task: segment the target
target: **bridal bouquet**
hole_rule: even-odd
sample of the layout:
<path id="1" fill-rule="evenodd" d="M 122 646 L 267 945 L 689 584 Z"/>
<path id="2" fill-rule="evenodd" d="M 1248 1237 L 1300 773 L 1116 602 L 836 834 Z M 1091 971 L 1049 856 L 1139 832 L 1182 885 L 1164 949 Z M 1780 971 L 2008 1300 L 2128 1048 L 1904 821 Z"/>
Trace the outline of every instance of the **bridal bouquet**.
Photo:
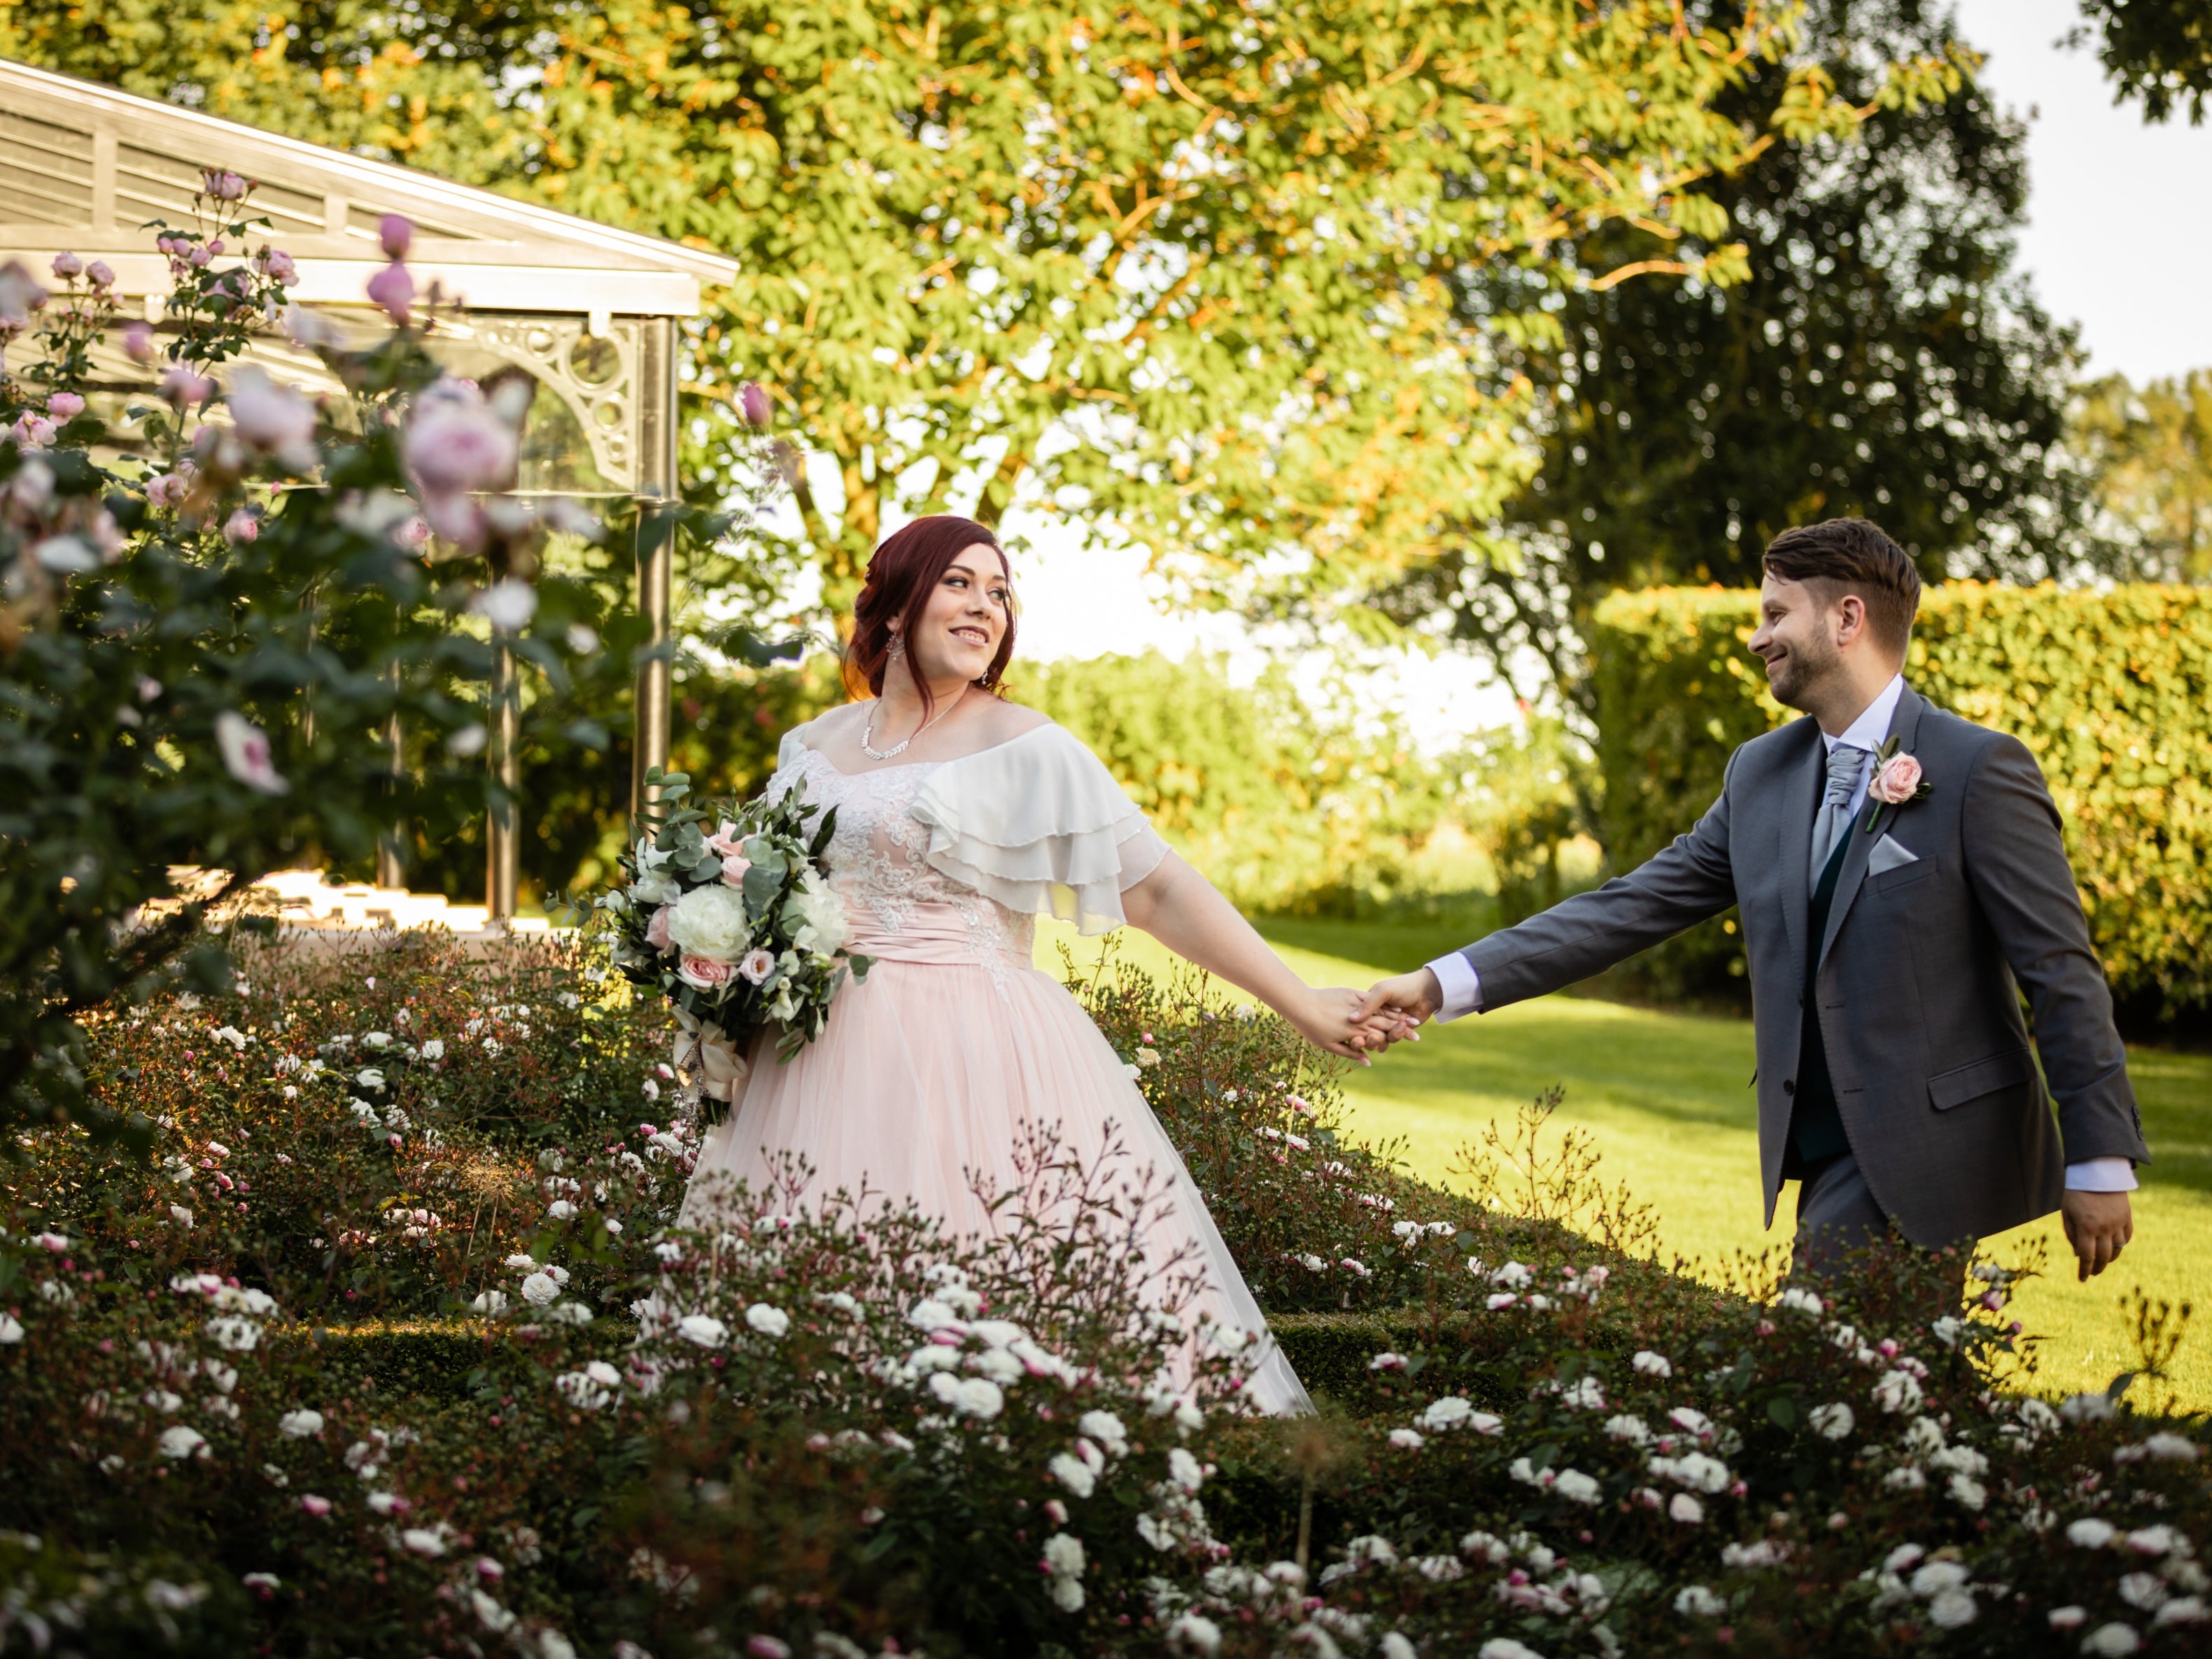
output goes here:
<path id="1" fill-rule="evenodd" d="M 659 778 L 663 810 L 654 824 L 641 824 L 630 850 L 620 857 L 623 883 L 597 900 L 615 931 L 614 966 L 633 984 L 660 992 L 675 1005 L 680 1025 L 674 1066 L 690 1075 L 705 1122 L 720 1121 L 748 1070 L 744 1056 L 762 1029 L 780 1027 L 779 1058 L 786 1060 L 823 1031 L 831 1001 L 848 975 L 864 979 L 872 958 L 846 951 L 851 933 L 842 902 L 831 889 L 821 862 L 835 829 L 835 810 L 808 806 L 803 788 L 712 813 L 684 804 L 689 781 L 679 773 Z"/>

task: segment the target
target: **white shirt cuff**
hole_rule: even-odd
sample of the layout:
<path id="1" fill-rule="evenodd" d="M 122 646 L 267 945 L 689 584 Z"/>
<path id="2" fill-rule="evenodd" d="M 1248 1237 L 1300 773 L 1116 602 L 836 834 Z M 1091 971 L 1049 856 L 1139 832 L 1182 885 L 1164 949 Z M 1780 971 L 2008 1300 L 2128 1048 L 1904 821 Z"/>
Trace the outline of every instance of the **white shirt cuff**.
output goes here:
<path id="1" fill-rule="evenodd" d="M 2089 1159 L 2067 1165 L 2064 1182 L 2065 1190 L 2106 1193 L 2133 1191 L 2139 1186 L 2131 1159 L 2124 1157 L 2113 1156 Z"/>
<path id="2" fill-rule="evenodd" d="M 1481 1009 L 1481 998 L 1479 975 L 1462 953 L 1455 952 L 1430 962 L 1426 966 L 1437 978 L 1443 999 L 1436 1018 L 1441 1022 L 1448 1022 Z"/>

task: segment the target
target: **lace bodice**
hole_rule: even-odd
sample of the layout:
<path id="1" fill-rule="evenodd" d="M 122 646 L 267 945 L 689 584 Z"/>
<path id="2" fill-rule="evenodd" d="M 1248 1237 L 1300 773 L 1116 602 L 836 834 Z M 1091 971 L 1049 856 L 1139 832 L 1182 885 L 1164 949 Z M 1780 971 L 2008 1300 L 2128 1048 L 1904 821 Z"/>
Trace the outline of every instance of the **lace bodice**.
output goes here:
<path id="1" fill-rule="evenodd" d="M 1060 727 L 1045 724 L 989 749 L 947 761 L 896 763 L 848 775 L 793 734 L 787 737 L 769 788 L 778 796 L 803 784 L 810 799 L 837 809 L 837 821 L 826 858 L 832 884 L 854 913 L 856 950 L 908 961 L 981 962 L 997 973 L 1029 965 L 1036 915 L 1049 913 L 1073 921 L 1087 934 L 1105 931 L 1124 921 L 1120 895 L 1155 869 L 1168 849 L 1094 755 Z"/>
<path id="2" fill-rule="evenodd" d="M 871 944 L 892 950 L 927 941 L 942 949 L 948 920 L 955 918 L 976 959 L 996 970 L 1029 966 L 1034 941 L 1034 917 L 1018 914 L 926 863 L 931 830 L 912 813 L 917 797 L 933 774 L 949 763 L 925 762 L 882 767 L 863 775 L 844 775 L 817 750 L 799 744 L 774 775 L 768 788 L 778 797 L 803 781 L 810 801 L 837 809 L 837 821 L 826 856 L 832 884 L 845 901 L 860 933 L 854 948 L 868 954 Z"/>

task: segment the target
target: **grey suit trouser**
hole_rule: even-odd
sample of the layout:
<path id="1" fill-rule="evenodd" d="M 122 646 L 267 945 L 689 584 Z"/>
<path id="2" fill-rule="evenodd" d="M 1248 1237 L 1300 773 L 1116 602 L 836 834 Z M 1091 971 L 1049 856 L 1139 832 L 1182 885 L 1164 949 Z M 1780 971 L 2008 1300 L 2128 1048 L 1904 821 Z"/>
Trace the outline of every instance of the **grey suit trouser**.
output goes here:
<path id="1" fill-rule="evenodd" d="M 1847 1152 L 1814 1163 L 1805 1169 L 1799 1196 L 1797 1226 L 1793 1248 L 1793 1275 L 1818 1279 L 1848 1271 L 1851 1255 L 1891 1237 L 1892 1223 L 1872 1194 L 1855 1156 Z M 1960 1250 L 1958 1277 L 1941 1297 L 1942 1305 L 1930 1307 L 1929 1317 L 1956 1312 L 1971 1249 Z"/>

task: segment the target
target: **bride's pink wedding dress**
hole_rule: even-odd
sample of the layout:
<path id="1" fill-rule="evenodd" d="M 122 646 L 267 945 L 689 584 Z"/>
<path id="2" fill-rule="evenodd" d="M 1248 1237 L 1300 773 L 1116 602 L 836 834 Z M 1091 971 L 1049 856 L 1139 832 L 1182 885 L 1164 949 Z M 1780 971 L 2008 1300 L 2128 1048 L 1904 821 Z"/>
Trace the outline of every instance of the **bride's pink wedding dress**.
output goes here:
<path id="1" fill-rule="evenodd" d="M 1014 1184 L 1017 1139 L 1024 1124 L 1048 1127 L 1088 1164 L 1115 1138 L 1126 1149 L 1127 1175 L 1149 1170 L 1168 1189 L 1143 1244 L 1155 1267 L 1177 1255 L 1206 1275 L 1199 1310 L 1261 1340 L 1248 1397 L 1274 1414 L 1310 1411 L 1310 1399 L 1279 1348 L 1176 1149 L 1108 1042 L 1065 988 L 1031 963 L 1035 915 L 1053 913 L 1095 934 L 1124 921 L 1120 895 L 1157 866 L 1167 848 L 1096 757 L 1062 728 L 1045 724 L 1000 745 L 951 761 L 886 764 L 849 776 L 794 735 L 786 738 L 769 791 L 779 795 L 803 784 L 810 801 L 838 809 L 827 866 L 855 929 L 850 948 L 876 959 L 866 979 L 839 991 L 824 1035 L 784 1064 L 764 1040 L 726 1121 L 706 1139 L 693 1180 L 693 1195 L 735 1176 L 762 1188 L 779 1156 L 795 1153 L 811 1165 L 815 1191 L 870 1189 L 945 1218 L 957 1233 L 987 1234 L 990 1220 L 971 1187 L 971 1171 L 990 1189 Z"/>

